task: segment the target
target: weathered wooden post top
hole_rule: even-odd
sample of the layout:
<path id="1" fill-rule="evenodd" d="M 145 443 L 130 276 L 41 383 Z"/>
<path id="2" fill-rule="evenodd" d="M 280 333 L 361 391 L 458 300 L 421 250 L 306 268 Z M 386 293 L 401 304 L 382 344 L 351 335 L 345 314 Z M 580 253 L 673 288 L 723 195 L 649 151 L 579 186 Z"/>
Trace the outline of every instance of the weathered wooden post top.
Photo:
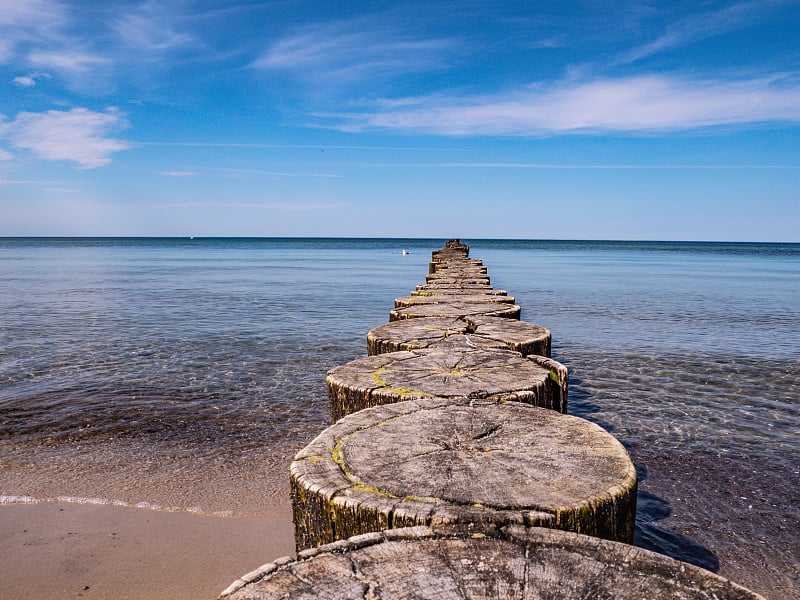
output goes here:
<path id="1" fill-rule="evenodd" d="M 555 599 L 766 600 L 760 596 L 710 572 L 640 548 L 563 531 L 512 525 L 499 528 L 473 525 L 456 527 L 412 527 L 365 534 L 302 552 L 297 559 L 286 557 L 267 564 L 237 580 L 221 596 L 227 600 L 258 600 L 335 598 L 339 600 L 362 600 L 366 598 L 452 600 L 509 599 Z"/>
<path id="2" fill-rule="evenodd" d="M 637 483 L 636 471 L 624 447 L 602 428 L 585 420 L 516 402 L 458 399 L 424 398 L 362 410 L 350 415 L 328 428 L 295 457 L 290 470 L 297 550 L 301 550 L 375 530 L 417 525 L 490 522 L 499 525 L 511 523 L 552 527 L 628 542 L 633 540 Z"/>

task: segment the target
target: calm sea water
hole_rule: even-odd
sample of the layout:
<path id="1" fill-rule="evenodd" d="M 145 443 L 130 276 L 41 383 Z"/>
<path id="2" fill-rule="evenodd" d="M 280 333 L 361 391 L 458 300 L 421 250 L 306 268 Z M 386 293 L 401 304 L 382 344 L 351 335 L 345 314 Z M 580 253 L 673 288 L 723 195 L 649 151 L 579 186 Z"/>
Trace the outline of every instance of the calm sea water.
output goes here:
<path id="1" fill-rule="evenodd" d="M 423 282 L 430 256 L 445 240 L 247 239 L 1 239 L 0 244 L 0 495 L 5 503 L 62 498 L 240 515 L 268 513 L 277 502 L 285 502 L 287 469 L 292 455 L 328 424 L 325 370 L 366 354 L 365 332 L 387 321 L 393 300 Z M 754 244 L 521 241 L 466 241 L 489 268 L 493 285 L 515 296 L 525 319 L 552 329 L 554 357 L 570 367 L 570 412 L 602 424 L 629 448 L 641 475 L 637 543 L 724 573 L 776 598 L 798 595 L 798 490 L 800 486 L 800 244 Z"/>

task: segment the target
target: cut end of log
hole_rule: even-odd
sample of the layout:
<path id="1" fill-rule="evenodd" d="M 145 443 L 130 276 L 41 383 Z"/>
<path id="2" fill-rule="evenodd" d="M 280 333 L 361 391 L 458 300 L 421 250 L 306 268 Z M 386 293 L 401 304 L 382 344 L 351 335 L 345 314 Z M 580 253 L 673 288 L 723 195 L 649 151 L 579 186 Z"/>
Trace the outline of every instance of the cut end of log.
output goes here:
<path id="1" fill-rule="evenodd" d="M 362 600 L 366 598 L 414 598 L 422 600 L 462 600 L 466 598 L 657 598 L 661 600 L 760 600 L 764 598 L 711 572 L 643 549 L 563 531 L 515 526 L 497 527 L 473 524 L 468 526 L 428 527 L 410 527 L 357 536 L 302 553 L 298 559 L 284 558 L 267 564 L 237 580 L 220 596 L 220 600 L 276 600 L 280 598 L 316 598 L 321 596 L 347 600 Z"/>
<path id="2" fill-rule="evenodd" d="M 484 349 L 470 347 L 464 339 L 464 344 L 388 353 L 361 358 L 330 370 L 326 380 L 330 404 L 332 422 L 359 410 L 375 406 L 431 396 L 451 398 L 463 397 L 496 399 L 521 402 L 561 412 L 567 411 L 567 370 L 563 365 L 543 357 L 524 357 L 519 353 L 503 349 Z"/>
<path id="3" fill-rule="evenodd" d="M 501 524 L 542 525 L 630 542 L 633 536 L 637 482 L 635 469 L 622 445 L 602 428 L 585 420 L 514 402 L 437 398 L 424 398 L 360 411 L 338 421 L 296 456 L 290 472 L 298 550 L 368 532 L 401 526 L 477 522 Z"/>

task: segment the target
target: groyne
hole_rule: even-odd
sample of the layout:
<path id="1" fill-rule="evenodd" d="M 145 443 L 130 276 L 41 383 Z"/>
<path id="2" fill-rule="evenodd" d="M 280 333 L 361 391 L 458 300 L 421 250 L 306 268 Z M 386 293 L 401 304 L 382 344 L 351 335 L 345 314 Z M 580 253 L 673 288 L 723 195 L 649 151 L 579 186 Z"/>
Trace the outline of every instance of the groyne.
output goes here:
<path id="1" fill-rule="evenodd" d="M 459 240 L 452 240 L 432 254 L 426 281 L 405 297 L 396 299 L 387 323 L 368 332 L 368 356 L 331 369 L 327 376 L 332 424 L 296 456 L 289 470 L 298 558 L 279 559 L 237 580 L 221 596 L 228 598 L 324 597 L 351 598 L 617 597 L 756 599 L 760 597 L 706 571 L 630 546 L 633 540 L 637 486 L 636 471 L 624 447 L 602 427 L 568 414 L 568 370 L 550 357 L 551 334 L 545 327 L 519 321 L 520 308 L 505 291 L 493 289 L 487 268 Z"/>

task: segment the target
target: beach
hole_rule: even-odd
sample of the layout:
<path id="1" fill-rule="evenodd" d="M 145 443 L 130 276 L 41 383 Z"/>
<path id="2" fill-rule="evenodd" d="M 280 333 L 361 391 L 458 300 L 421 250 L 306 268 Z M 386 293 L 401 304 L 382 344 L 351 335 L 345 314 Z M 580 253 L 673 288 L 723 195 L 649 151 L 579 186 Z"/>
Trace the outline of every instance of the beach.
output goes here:
<path id="1" fill-rule="evenodd" d="M 277 507 L 285 513 L 275 517 L 229 518 L 109 506 L 66 504 L 0 506 L 0 543 L 5 551 L 0 566 L 0 597 L 6 599 L 65 599 L 69 598 L 133 600 L 144 598 L 172 598 L 178 600 L 214 598 L 238 576 L 254 569 L 271 557 L 293 554 L 291 512 L 288 506 Z"/>

